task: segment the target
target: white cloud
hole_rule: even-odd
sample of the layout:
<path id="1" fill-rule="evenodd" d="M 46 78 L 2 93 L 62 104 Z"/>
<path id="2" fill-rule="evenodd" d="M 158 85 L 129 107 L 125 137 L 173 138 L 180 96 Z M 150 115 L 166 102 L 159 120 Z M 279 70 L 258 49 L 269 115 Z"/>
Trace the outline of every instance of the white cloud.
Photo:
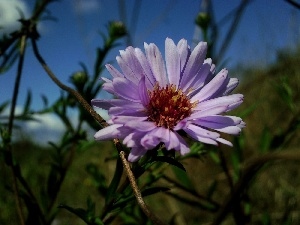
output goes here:
<path id="1" fill-rule="evenodd" d="M 15 124 L 19 126 L 21 130 L 14 130 L 13 137 L 14 140 L 18 140 L 20 138 L 29 138 L 33 141 L 41 145 L 47 145 L 49 141 L 54 142 L 58 142 L 66 129 L 60 118 L 54 114 L 47 113 L 49 114 L 37 114 L 33 116 L 37 121 L 15 121 Z M 68 117 L 74 127 L 78 124 L 78 112 L 74 110 L 69 112 Z M 88 139 L 92 140 L 94 135 L 95 131 L 91 129 L 88 125 L 84 124 L 82 128 L 87 131 Z M 110 119 L 107 113 L 107 110 L 103 110 L 95 107 L 96 112 L 100 115 L 106 120 Z M 23 113 L 23 106 L 16 106 L 15 114 L 17 115 Z M 10 108 L 8 106 L 1 115 L 3 116 L 8 116 Z"/>
<path id="2" fill-rule="evenodd" d="M 34 141 L 40 144 L 44 145 L 48 143 L 49 141 L 56 142 L 58 141 L 65 130 L 65 128 L 63 124 L 60 119 L 56 116 L 52 114 L 46 114 L 42 115 L 36 115 L 33 117 L 39 121 L 28 121 L 23 123 L 23 127 L 22 130 L 27 133 L 25 134 L 28 136 Z"/>
<path id="3" fill-rule="evenodd" d="M 85 14 L 89 13 L 94 12 L 100 9 L 100 1 L 98 0 L 78 0 L 76 1 L 72 1 L 72 2 L 75 12 L 81 14 Z"/>
<path id="4" fill-rule="evenodd" d="M 8 34 L 13 31 L 19 28 L 21 24 L 17 20 L 20 19 L 22 14 L 20 13 L 24 13 L 25 19 L 29 14 L 28 8 L 24 0 L 0 0 L 0 33 L 1 37 L 4 33 Z"/>

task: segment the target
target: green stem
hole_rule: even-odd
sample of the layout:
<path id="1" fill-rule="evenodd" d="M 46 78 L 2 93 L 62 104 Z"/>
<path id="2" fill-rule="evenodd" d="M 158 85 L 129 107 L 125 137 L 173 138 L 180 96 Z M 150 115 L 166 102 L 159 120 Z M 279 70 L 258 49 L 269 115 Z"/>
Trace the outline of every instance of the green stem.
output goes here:
<path id="1" fill-rule="evenodd" d="M 16 79 L 15 81 L 12 99 L 12 101 L 9 118 L 8 129 L 8 134 L 10 138 L 9 144 L 8 145 L 7 152 L 11 160 L 10 165 L 11 170 L 13 178 L 13 184 L 14 194 L 16 202 L 16 205 L 20 222 L 23 225 L 25 224 L 24 216 L 23 213 L 19 196 L 19 190 L 15 171 L 14 166 L 12 162 L 12 156 L 11 139 L 14 121 L 15 110 L 18 96 L 20 83 L 22 72 L 24 60 L 24 55 L 26 47 L 26 42 L 27 36 L 23 35 L 20 40 L 20 54 L 18 66 Z"/>
<path id="2" fill-rule="evenodd" d="M 139 189 L 137 185 L 136 180 L 132 171 L 130 167 L 129 163 L 126 159 L 125 154 L 122 150 L 120 153 L 121 161 L 122 159 L 123 166 L 128 177 L 130 184 L 132 188 L 138 204 L 147 217 L 155 224 L 158 225 L 164 225 L 165 223 L 163 222 L 151 212 L 145 202 Z"/>

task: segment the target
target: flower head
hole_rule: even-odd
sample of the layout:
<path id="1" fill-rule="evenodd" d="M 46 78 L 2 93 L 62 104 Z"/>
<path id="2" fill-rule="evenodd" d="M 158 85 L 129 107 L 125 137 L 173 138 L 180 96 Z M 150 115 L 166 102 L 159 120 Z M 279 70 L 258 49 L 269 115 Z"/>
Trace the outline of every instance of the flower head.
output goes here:
<path id="1" fill-rule="evenodd" d="M 110 64 L 105 66 L 112 76 L 112 80 L 104 78 L 103 88 L 118 97 L 117 99 L 103 100 L 93 99 L 92 104 L 96 107 L 107 109 L 110 117 L 109 126 L 95 133 L 95 140 L 107 140 L 115 138 L 123 139 L 123 144 L 132 149 L 127 160 L 136 161 L 148 151 L 152 149 L 162 142 L 167 150 L 175 149 L 183 155 L 190 151 L 186 142 L 177 131 L 183 131 L 192 138 L 203 143 L 215 145 L 221 143 L 232 146 L 230 142 L 222 138 L 219 132 L 237 135 L 245 125 L 241 118 L 224 114 L 240 105 L 244 99 L 242 94 L 233 94 L 229 95 L 238 84 L 237 78 L 228 78 L 228 72 L 225 68 L 215 75 L 215 66 L 210 59 L 205 59 L 207 48 L 206 42 L 200 42 L 192 51 L 185 40 L 181 39 L 176 46 L 172 39 L 167 38 L 165 42 L 165 62 L 156 44 L 144 44 L 145 54 L 138 48 L 129 47 L 120 52 L 120 56 L 116 58 L 121 70 L 121 73 Z"/>

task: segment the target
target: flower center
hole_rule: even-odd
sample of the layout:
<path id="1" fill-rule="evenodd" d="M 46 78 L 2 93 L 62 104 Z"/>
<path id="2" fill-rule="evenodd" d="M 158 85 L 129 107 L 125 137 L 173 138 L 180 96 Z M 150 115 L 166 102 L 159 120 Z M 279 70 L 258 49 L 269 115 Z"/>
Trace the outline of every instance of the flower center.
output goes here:
<path id="1" fill-rule="evenodd" d="M 157 83 L 152 91 L 149 94 L 150 100 L 147 106 L 148 120 L 155 122 L 157 126 L 163 126 L 169 129 L 174 128 L 178 122 L 187 117 L 191 114 L 192 108 L 197 104 L 191 103 L 189 98 L 181 91 L 183 90 L 178 89 L 173 85 L 169 85 L 165 87 L 161 88 Z"/>

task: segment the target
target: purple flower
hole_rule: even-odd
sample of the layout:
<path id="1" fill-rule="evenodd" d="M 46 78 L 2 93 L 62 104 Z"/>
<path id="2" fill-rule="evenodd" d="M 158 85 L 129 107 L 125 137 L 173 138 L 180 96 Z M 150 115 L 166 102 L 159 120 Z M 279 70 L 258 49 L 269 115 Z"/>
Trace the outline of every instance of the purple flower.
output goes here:
<path id="1" fill-rule="evenodd" d="M 224 114 L 240 105 L 244 99 L 242 94 L 227 95 L 239 84 L 237 78 L 228 78 L 228 72 L 225 68 L 215 75 L 215 66 L 210 59 L 206 59 L 207 43 L 201 41 L 192 51 L 185 40 L 181 39 L 176 46 L 172 39 L 167 38 L 165 42 L 165 62 L 156 44 L 144 44 L 145 54 L 138 48 L 129 47 L 122 51 L 116 58 L 121 70 L 121 73 L 110 64 L 105 66 L 112 76 L 112 80 L 104 78 L 103 88 L 108 92 L 116 95 L 117 99 L 104 100 L 92 99 L 92 106 L 107 109 L 110 117 L 109 126 L 95 133 L 95 140 L 107 140 L 115 138 L 123 139 L 123 144 L 132 149 L 127 160 L 134 162 L 147 152 L 162 142 L 167 150 L 175 149 L 183 155 L 190 151 L 186 142 L 177 131 L 183 131 L 192 138 L 203 143 L 215 145 L 221 143 L 232 146 L 230 142 L 222 138 L 219 132 L 235 135 L 239 134 L 245 125 L 241 118 Z"/>

